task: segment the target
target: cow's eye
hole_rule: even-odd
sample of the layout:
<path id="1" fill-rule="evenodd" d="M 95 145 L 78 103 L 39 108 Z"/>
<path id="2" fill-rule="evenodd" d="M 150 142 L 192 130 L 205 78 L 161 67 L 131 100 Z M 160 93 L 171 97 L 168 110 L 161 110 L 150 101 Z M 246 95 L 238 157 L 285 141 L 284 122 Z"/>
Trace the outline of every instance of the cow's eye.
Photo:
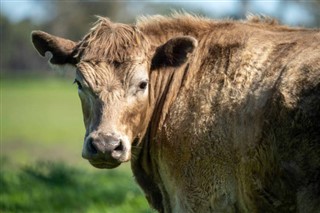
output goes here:
<path id="1" fill-rule="evenodd" d="M 73 84 L 77 84 L 79 90 L 80 89 L 81 91 L 82 87 L 82 86 L 80 82 L 76 79 L 75 79 L 73 83 Z"/>
<path id="2" fill-rule="evenodd" d="M 121 62 L 115 60 L 115 61 L 112 62 L 112 63 L 115 68 L 119 68 L 121 64 Z"/>
<path id="3" fill-rule="evenodd" d="M 145 90 L 147 88 L 148 82 L 146 81 L 142 81 L 141 83 L 140 81 L 139 87 L 141 90 Z"/>

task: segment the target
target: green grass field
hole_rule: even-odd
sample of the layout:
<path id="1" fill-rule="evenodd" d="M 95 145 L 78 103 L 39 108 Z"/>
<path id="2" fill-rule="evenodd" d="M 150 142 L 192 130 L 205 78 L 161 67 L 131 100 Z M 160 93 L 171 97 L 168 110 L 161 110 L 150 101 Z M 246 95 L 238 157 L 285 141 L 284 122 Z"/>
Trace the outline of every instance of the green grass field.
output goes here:
<path id="1" fill-rule="evenodd" d="M 1 151 L 0 174 L 0 212 L 120 212 L 152 212 L 148 206 L 143 194 L 134 181 L 129 164 L 122 165 L 114 170 L 101 170 L 93 168 L 88 162 L 81 158 L 81 152 L 84 132 L 81 109 L 76 87 L 70 79 L 55 78 L 34 79 L 28 78 L 20 79 L 1 79 Z"/>

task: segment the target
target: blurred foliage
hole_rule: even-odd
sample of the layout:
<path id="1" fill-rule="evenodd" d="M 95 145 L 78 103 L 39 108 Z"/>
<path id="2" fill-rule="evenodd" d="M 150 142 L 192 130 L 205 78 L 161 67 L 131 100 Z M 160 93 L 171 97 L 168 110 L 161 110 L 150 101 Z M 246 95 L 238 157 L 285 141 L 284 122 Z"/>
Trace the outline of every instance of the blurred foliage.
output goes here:
<path id="1" fill-rule="evenodd" d="M 1 29 L 0 33 L 1 39 L 1 49 L 0 47 L 1 55 L 1 72 L 9 71 L 15 73 L 25 73 L 30 71 L 30 68 L 38 69 L 39 70 L 45 68 L 45 64 L 34 50 L 30 38 L 30 31 L 36 27 L 30 20 L 26 20 L 16 23 L 11 23 L 5 16 L 1 15 L 0 17 Z"/>
<path id="2" fill-rule="evenodd" d="M 49 1 L 47 7 L 51 8 L 54 13 L 53 18 L 47 23 L 45 23 L 43 30 L 63 37 L 67 37 L 72 40 L 79 40 L 88 30 L 91 26 L 92 23 L 96 21 L 95 15 L 106 16 L 117 20 L 121 17 L 121 21 L 132 21 L 133 17 L 127 16 L 120 16 L 120 14 L 125 14 L 126 2 L 121 1 L 103 2 L 77 1 Z M 73 8 L 71 13 L 70 8 Z"/>
<path id="3" fill-rule="evenodd" d="M 143 195 L 128 172 L 124 172 L 120 170 L 106 170 L 103 172 L 94 171 L 96 172 L 89 171 L 72 166 L 68 166 L 62 163 L 38 162 L 35 165 L 25 166 L 18 170 L 13 170 L 8 159 L 2 157 L 0 168 L 0 211 L 3 212 L 106 212 L 111 213 L 128 212 L 138 212 L 143 213 L 152 212 L 149 207 Z"/>
<path id="4" fill-rule="evenodd" d="M 320 0 L 314 0 L 309 2 L 308 1 L 308 5 L 307 3 L 306 6 L 309 10 L 312 15 L 313 15 L 314 19 L 312 25 L 314 26 L 318 26 L 319 28 L 320 24 Z M 300 0 L 295 0 L 301 3 L 303 3 L 306 1 Z"/>

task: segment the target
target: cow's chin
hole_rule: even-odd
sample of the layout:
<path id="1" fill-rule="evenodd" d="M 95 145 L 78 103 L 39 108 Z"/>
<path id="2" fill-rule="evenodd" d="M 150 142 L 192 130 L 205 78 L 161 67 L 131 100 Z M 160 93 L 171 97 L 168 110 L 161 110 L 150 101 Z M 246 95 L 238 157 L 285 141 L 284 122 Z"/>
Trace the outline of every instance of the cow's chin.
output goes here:
<path id="1" fill-rule="evenodd" d="M 112 169 L 117 167 L 122 163 L 120 162 L 109 162 L 97 161 L 93 161 L 89 160 L 90 164 L 95 167 L 101 169 Z"/>

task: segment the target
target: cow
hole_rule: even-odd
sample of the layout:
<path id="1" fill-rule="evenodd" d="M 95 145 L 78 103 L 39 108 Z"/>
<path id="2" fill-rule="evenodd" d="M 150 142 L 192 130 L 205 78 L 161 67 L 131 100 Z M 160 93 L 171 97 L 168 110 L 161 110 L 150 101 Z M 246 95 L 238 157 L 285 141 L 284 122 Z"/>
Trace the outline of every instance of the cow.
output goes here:
<path id="1" fill-rule="evenodd" d="M 104 17 L 100 17 L 90 30 L 80 41 L 76 42 L 40 31 L 32 31 L 32 42 L 41 56 L 51 52 L 50 63 L 58 66 L 71 65 L 75 70 L 75 81 L 81 101 L 86 132 L 83 147 L 82 156 L 97 168 L 114 168 L 129 160 L 135 179 L 144 192 L 151 207 L 159 212 L 194 213 L 219 212 L 320 212 L 320 31 L 316 29 L 295 28 L 282 25 L 271 18 L 252 16 L 244 20 L 214 20 L 185 13 L 178 13 L 168 16 L 157 15 L 139 18 L 135 24 L 115 23 Z"/>

